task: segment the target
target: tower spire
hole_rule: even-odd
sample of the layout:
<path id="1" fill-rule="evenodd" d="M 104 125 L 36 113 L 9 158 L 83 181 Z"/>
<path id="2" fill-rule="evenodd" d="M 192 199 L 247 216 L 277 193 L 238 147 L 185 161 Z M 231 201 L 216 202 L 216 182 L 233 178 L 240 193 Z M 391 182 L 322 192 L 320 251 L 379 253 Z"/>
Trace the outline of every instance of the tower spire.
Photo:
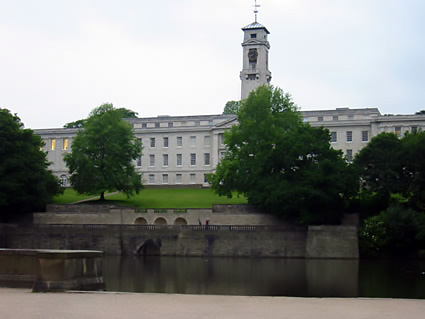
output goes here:
<path id="1" fill-rule="evenodd" d="M 259 5 L 257 5 L 257 0 L 254 0 L 254 4 L 253 8 L 254 6 L 255 21 L 256 23 L 257 21 L 257 15 L 259 11 L 258 10 L 259 7 L 262 7 Z"/>

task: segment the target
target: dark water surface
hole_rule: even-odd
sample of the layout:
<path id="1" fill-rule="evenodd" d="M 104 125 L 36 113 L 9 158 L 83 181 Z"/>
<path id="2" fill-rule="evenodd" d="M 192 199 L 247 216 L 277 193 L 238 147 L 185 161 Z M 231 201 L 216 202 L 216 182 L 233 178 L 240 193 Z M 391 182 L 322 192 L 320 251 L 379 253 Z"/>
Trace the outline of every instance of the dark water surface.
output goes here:
<path id="1" fill-rule="evenodd" d="M 416 298 L 425 299 L 425 261 L 419 261 L 381 260 L 377 261 L 363 260 L 317 260 L 297 259 L 253 258 L 229 258 L 215 257 L 211 258 L 191 257 L 124 257 L 106 256 L 103 261 L 106 290 L 113 291 L 159 293 L 204 294 L 270 296 L 325 297 L 373 297 L 396 298 Z"/>

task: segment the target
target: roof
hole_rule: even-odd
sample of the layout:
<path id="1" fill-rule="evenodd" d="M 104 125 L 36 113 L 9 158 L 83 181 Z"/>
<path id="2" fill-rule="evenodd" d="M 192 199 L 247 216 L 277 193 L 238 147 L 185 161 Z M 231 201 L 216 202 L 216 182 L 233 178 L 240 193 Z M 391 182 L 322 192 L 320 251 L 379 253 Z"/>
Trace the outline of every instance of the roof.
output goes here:
<path id="1" fill-rule="evenodd" d="M 268 31 L 266 27 L 261 24 L 257 22 L 254 22 L 242 28 L 243 31 L 248 30 L 260 29 L 264 29 L 268 35 L 269 34 L 271 33 Z"/>

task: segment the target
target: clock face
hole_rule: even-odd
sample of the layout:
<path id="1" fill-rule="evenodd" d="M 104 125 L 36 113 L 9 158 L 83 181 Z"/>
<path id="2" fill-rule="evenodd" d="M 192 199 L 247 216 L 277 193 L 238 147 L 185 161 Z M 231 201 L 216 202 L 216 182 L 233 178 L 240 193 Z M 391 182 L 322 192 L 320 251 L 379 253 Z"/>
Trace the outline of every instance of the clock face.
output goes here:
<path id="1" fill-rule="evenodd" d="M 248 54 L 248 58 L 250 63 L 256 63 L 257 61 L 258 54 L 257 49 L 249 49 Z"/>

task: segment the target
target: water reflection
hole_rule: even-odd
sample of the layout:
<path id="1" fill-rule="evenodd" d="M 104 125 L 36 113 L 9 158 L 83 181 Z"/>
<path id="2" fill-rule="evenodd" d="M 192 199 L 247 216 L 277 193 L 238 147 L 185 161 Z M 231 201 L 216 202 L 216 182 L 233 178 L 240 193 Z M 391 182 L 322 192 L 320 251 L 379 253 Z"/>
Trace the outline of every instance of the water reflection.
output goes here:
<path id="1" fill-rule="evenodd" d="M 336 296 L 351 297 L 359 295 L 358 278 L 358 260 L 327 260 L 234 258 L 158 257 L 104 257 L 104 276 L 107 290 L 115 291 L 200 294 L 252 295 L 277 296 Z"/>

